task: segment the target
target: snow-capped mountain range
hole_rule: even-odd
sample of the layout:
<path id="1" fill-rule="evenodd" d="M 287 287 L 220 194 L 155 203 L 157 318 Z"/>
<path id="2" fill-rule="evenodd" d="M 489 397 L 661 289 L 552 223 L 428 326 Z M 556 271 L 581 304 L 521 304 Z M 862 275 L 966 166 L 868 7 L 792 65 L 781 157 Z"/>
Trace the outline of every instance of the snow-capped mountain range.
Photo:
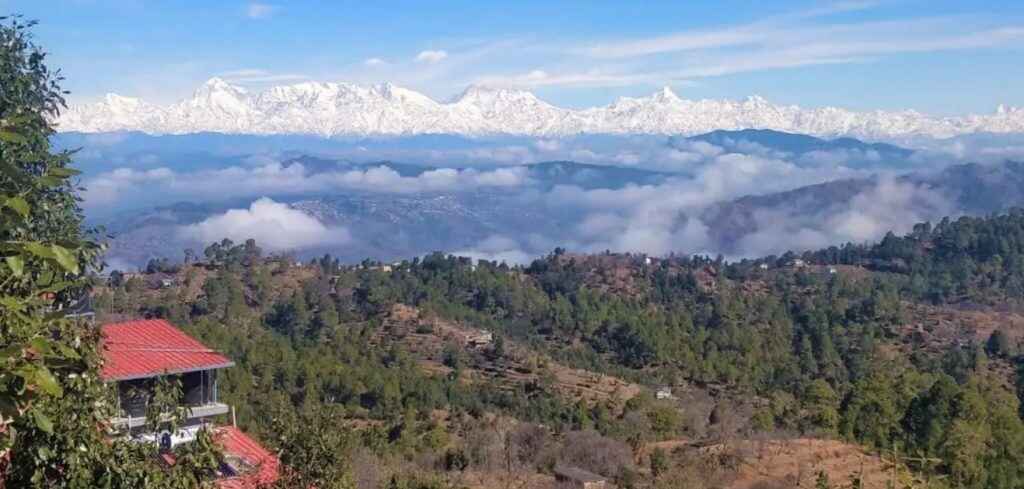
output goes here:
<path id="1" fill-rule="evenodd" d="M 975 132 L 1024 132 L 1024 108 L 999 107 L 993 114 L 935 118 L 913 110 L 857 112 L 835 107 L 810 108 L 772 104 L 757 95 L 743 100 L 685 100 L 666 88 L 644 98 L 620 98 L 609 105 L 584 109 L 561 108 L 542 101 L 528 91 L 471 86 L 450 102 L 438 102 L 418 92 L 386 83 L 372 86 L 313 82 L 273 87 L 256 94 L 214 77 L 197 89 L 190 98 L 168 106 L 155 105 L 140 99 L 110 94 L 97 103 L 70 107 L 58 120 L 59 131 L 97 132 L 138 131 L 153 134 L 180 134 L 200 132 L 216 132 L 242 134 L 300 134 L 361 136 L 430 134 L 487 135 L 515 135 L 553 137 L 581 134 L 695 134 L 720 129 L 758 128 L 825 136 L 847 135 L 871 139 L 885 139 L 922 136 L 940 138 Z"/>

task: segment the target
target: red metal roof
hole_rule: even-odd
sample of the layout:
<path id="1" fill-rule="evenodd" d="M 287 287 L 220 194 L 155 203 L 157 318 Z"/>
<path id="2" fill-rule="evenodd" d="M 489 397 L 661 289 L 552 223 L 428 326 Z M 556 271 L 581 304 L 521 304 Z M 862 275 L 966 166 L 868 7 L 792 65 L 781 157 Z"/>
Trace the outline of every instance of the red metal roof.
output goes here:
<path id="1" fill-rule="evenodd" d="M 238 458 L 252 469 L 233 477 L 218 480 L 217 484 L 220 489 L 241 489 L 267 487 L 276 482 L 279 476 L 280 461 L 277 457 L 236 427 L 230 426 L 218 427 L 214 436 L 215 441 L 221 448 L 225 456 Z"/>
<path id="2" fill-rule="evenodd" d="M 277 457 L 236 427 L 230 426 L 214 428 L 213 438 L 232 468 L 230 472 L 219 471 L 216 482 L 218 489 L 267 489 L 280 478 L 280 462 Z M 177 461 L 175 455 L 170 452 L 159 454 L 166 465 L 173 466 Z"/>
<path id="3" fill-rule="evenodd" d="M 228 358 L 209 348 L 164 320 L 137 320 L 125 322 L 102 325 L 104 362 L 101 372 L 102 378 L 108 381 L 125 380 L 228 367 L 235 365 Z"/>

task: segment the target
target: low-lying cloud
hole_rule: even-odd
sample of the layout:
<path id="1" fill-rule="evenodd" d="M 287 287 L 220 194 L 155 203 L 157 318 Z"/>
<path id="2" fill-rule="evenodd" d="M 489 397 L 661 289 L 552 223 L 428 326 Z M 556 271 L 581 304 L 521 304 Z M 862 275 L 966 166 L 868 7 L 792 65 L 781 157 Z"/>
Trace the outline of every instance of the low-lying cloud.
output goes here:
<path id="1" fill-rule="evenodd" d="M 547 207 L 552 208 L 570 205 L 580 209 L 584 216 L 575 227 L 573 238 L 578 249 L 597 252 L 607 249 L 619 251 L 642 251 L 654 254 L 663 254 L 671 252 L 715 253 L 722 249 L 722 244 L 713 242 L 707 234 L 714 222 L 705 223 L 689 216 L 699 216 L 709 205 L 747 195 L 761 195 L 824 182 L 839 178 L 864 177 L 867 173 L 843 168 L 837 169 L 804 168 L 788 161 L 727 152 L 712 158 L 712 163 L 704 166 L 691 178 L 673 178 L 660 185 L 630 186 L 620 189 L 600 189 L 586 190 L 573 186 L 558 186 L 545 196 Z"/>
<path id="2" fill-rule="evenodd" d="M 493 235 L 480 242 L 476 246 L 471 249 L 453 251 L 452 253 L 456 255 L 469 257 L 475 260 L 484 260 L 502 262 L 512 265 L 517 264 L 527 264 L 534 259 L 536 255 L 528 253 L 522 250 L 521 245 L 515 240 L 505 236 L 499 235 Z"/>
<path id="3" fill-rule="evenodd" d="M 950 197 L 929 187 L 884 177 L 875 180 L 848 199 L 840 197 L 826 206 L 818 207 L 813 203 L 794 201 L 752 209 L 748 222 L 734 223 L 716 220 L 717 215 L 705 213 L 712 202 L 699 199 L 701 191 L 690 183 L 608 190 L 583 191 L 577 188 L 560 188 L 548 195 L 547 207 L 575 205 L 581 214 L 575 225 L 567 227 L 561 235 L 518 239 L 510 236 L 493 237 L 457 252 L 465 256 L 517 263 L 546 254 L 556 245 L 576 251 L 596 253 L 607 250 L 623 252 L 643 252 L 655 255 L 674 253 L 714 255 L 721 254 L 733 259 L 821 248 L 851 242 L 860 243 L 878 240 L 890 231 L 900 234 L 910 231 L 914 224 L 960 213 Z M 744 212 L 743 204 L 737 204 L 740 212 Z M 706 187 L 709 196 L 716 191 Z"/>
<path id="4" fill-rule="evenodd" d="M 85 182 L 84 207 L 99 212 L 122 205 L 126 202 L 169 203 L 182 200 L 199 201 L 217 201 L 266 195 L 303 195 L 350 191 L 405 194 L 472 190 L 484 187 L 516 187 L 524 184 L 528 178 L 524 167 L 512 167 L 487 170 L 446 168 L 429 170 L 415 176 L 404 176 L 388 166 L 323 172 L 310 172 L 301 164 L 284 165 L 275 162 L 249 167 L 232 167 L 191 172 L 178 172 L 165 167 L 148 170 L 124 168 L 101 174 Z"/>
<path id="5" fill-rule="evenodd" d="M 314 217 L 285 204 L 276 202 L 268 198 L 261 198 L 251 203 L 248 209 L 232 209 L 222 214 L 212 216 L 198 223 L 180 227 L 179 234 L 183 239 L 205 243 L 215 242 L 227 238 L 240 243 L 252 238 L 262 247 L 271 251 L 300 250 L 311 248 L 325 248 L 344 244 L 352 240 L 348 230 L 342 227 L 328 227 Z"/>
<path id="6" fill-rule="evenodd" d="M 849 200 L 821 209 L 809 209 L 804 206 L 794 205 L 753 213 L 758 227 L 740 238 L 733 246 L 739 256 L 754 256 L 793 250 L 815 249 L 848 242 L 861 243 L 878 240 L 890 231 L 900 234 L 910 231 L 913 224 L 959 213 L 949 196 L 928 187 L 883 177 Z"/>
<path id="7" fill-rule="evenodd" d="M 552 139 L 437 149 L 404 149 L 429 161 L 472 161 L 461 168 L 441 168 L 410 171 L 408 166 L 340 163 L 337 169 L 316 164 L 284 163 L 274 154 L 258 154 L 237 160 L 236 166 L 191 170 L 117 168 L 86 179 L 85 205 L 88 211 L 114 209 L 126 202 L 224 202 L 259 198 L 247 208 L 237 208 L 181 228 L 178 237 L 195 241 L 253 238 L 270 250 L 335 249 L 375 250 L 373 243 L 401 234 L 405 244 L 389 248 L 387 260 L 434 250 L 416 248 L 419 223 L 438 218 L 451 227 L 439 231 L 430 246 L 475 258 L 522 264 L 559 246 L 578 252 L 627 251 L 653 254 L 696 253 L 740 258 L 880 239 L 887 231 L 905 232 L 915 223 L 960 213 L 953 195 L 894 175 L 912 169 L 937 169 L 966 157 L 989 154 L 994 161 L 1019 152 L 1024 141 L 1011 140 L 996 146 L 974 138 L 935 142 L 897 167 L 872 150 L 812 151 L 797 155 L 740 140 L 720 145 L 689 139 L 668 140 L 640 136 L 611 143 L 583 138 Z M 638 177 L 632 183 L 616 184 L 598 170 L 584 167 L 574 177 L 548 181 L 524 163 L 565 160 L 637 170 L 657 170 L 656 178 Z M 363 223 L 352 227 L 354 235 L 288 206 L 287 202 L 316 202 L 319 197 L 346 195 L 346 202 L 358 202 L 364 192 L 376 195 L 375 213 L 323 204 L 332 222 Z M 728 205 L 739 197 L 768 195 L 838 180 L 854 182 L 808 192 Z M 421 221 L 402 224 L 405 211 L 389 206 L 391 194 L 425 207 Z M 421 193 L 442 200 L 415 203 Z M 723 217 L 715 209 L 732 205 L 733 212 Z M 369 158 L 381 156 L 368 150 Z"/>

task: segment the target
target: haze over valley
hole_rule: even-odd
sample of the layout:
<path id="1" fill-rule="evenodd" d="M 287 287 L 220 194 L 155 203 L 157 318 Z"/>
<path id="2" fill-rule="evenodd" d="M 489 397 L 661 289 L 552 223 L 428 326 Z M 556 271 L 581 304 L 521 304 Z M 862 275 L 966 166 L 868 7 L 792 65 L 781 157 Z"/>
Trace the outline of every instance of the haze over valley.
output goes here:
<path id="1" fill-rule="evenodd" d="M 767 130 L 718 130 L 693 136 L 627 135 L 585 135 L 563 138 L 440 135 L 323 139 L 316 136 L 180 135 L 62 133 L 57 140 L 66 147 L 89 147 L 75 156 L 83 170 L 84 204 L 90 223 L 102 225 L 114 237 L 108 257 L 117 266 L 132 269 L 154 258 L 180 259 L 180 250 L 224 237 L 239 241 L 254 237 L 270 249 L 306 257 L 328 252 L 353 262 L 368 258 L 391 261 L 439 250 L 523 264 L 559 246 L 582 252 L 619 251 L 651 254 L 694 253 L 740 258 L 878 239 L 889 231 L 904 232 L 917 222 L 959 215 L 982 215 L 1020 205 L 1016 135 L 971 135 L 904 146 L 845 137 L 831 139 Z"/>

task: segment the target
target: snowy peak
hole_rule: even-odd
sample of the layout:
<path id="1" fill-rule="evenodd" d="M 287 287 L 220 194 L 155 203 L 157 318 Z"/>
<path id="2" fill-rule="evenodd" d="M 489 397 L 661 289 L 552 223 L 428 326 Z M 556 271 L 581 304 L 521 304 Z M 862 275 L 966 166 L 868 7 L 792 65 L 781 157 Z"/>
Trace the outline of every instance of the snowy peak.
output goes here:
<path id="1" fill-rule="evenodd" d="M 492 87 L 484 85 L 470 85 L 456 98 L 455 103 L 471 103 L 490 102 L 496 100 L 538 100 L 532 93 L 524 90 L 516 90 Z"/>
<path id="2" fill-rule="evenodd" d="M 682 107 L 686 101 L 680 97 L 669 87 L 665 86 L 650 95 L 641 97 L 621 97 L 608 107 L 620 110 L 647 110 L 659 112 L 667 110 L 686 110 Z"/>
<path id="3" fill-rule="evenodd" d="M 211 78 L 195 90 L 191 97 L 170 106 L 159 106 L 134 98 L 110 94 L 97 103 L 72 107 L 57 120 L 61 131 L 102 132 L 130 130 L 156 134 L 177 134 L 202 132 L 258 134 L 299 134 L 367 136 L 380 135 L 445 134 L 476 136 L 497 134 L 554 137 L 582 134 L 647 134 L 690 135 L 718 130 L 766 129 L 830 137 L 846 135 L 869 139 L 916 137 L 945 137 L 974 132 L 1024 132 L 1024 109 L 1001 106 L 992 114 L 957 117 L 932 117 L 912 110 L 856 112 L 834 107 L 808 108 L 774 104 L 758 95 L 741 100 L 689 100 L 680 97 L 667 86 L 646 97 L 619 99 L 609 105 L 577 110 L 553 106 L 528 91 L 473 85 L 448 102 L 439 103 L 424 94 L 389 83 L 369 86 L 343 83 L 307 82 L 273 87 L 253 94 L 220 78 Z"/>
<path id="4" fill-rule="evenodd" d="M 238 113 L 245 112 L 248 105 L 248 93 L 244 88 L 230 84 L 219 78 L 213 77 L 195 90 L 191 99 L 186 102 L 189 107 Z"/>
<path id="5" fill-rule="evenodd" d="M 224 96 L 234 98 L 245 98 L 247 95 L 247 90 L 242 87 L 230 84 L 218 77 L 214 77 L 207 81 L 193 92 L 193 99 L 204 99 L 215 98 Z"/>
<path id="6" fill-rule="evenodd" d="M 245 92 L 246 90 L 239 86 L 232 85 L 219 77 L 212 77 L 205 82 L 199 87 L 199 91 L 207 90 L 222 91 L 238 91 Z"/>
<path id="7" fill-rule="evenodd" d="M 144 103 L 141 99 L 130 97 L 126 97 L 111 93 L 109 93 L 104 96 L 103 101 L 98 104 L 105 105 L 110 110 L 120 112 L 130 112 L 139 109 Z"/>
<path id="8" fill-rule="evenodd" d="M 678 103 L 682 101 L 670 87 L 666 86 L 659 91 L 652 95 L 650 98 L 652 101 L 660 103 L 671 104 Z"/>
<path id="9" fill-rule="evenodd" d="M 996 110 L 996 114 L 1003 117 L 1024 114 L 1024 107 L 1020 107 L 1008 106 L 1004 104 L 999 104 Z"/>
<path id="10" fill-rule="evenodd" d="M 428 97 L 418 92 L 397 86 L 389 82 L 378 85 L 375 88 L 380 97 L 386 100 L 390 101 L 430 106 L 438 104 Z"/>
<path id="11" fill-rule="evenodd" d="M 336 84 L 313 82 L 307 82 L 286 86 L 277 86 L 257 95 L 255 101 L 256 105 L 269 104 L 289 104 L 306 105 L 320 101 L 331 100 L 337 97 L 346 88 Z"/>
<path id="12" fill-rule="evenodd" d="M 495 113 L 506 112 L 510 110 L 542 110 L 555 109 L 554 107 L 542 101 L 530 92 L 523 90 L 504 89 L 478 85 L 471 85 L 465 90 L 453 101 L 453 105 L 464 108 L 471 107 L 486 113 Z"/>
<path id="13" fill-rule="evenodd" d="M 135 105 L 139 103 L 140 99 L 131 97 L 127 97 L 112 93 L 107 93 L 104 97 L 104 102 L 111 105 Z"/>
<path id="14" fill-rule="evenodd" d="M 771 107 L 771 104 L 764 98 L 758 95 L 752 95 L 747 97 L 744 101 L 744 105 L 748 107 L 757 108 L 764 108 Z"/>

